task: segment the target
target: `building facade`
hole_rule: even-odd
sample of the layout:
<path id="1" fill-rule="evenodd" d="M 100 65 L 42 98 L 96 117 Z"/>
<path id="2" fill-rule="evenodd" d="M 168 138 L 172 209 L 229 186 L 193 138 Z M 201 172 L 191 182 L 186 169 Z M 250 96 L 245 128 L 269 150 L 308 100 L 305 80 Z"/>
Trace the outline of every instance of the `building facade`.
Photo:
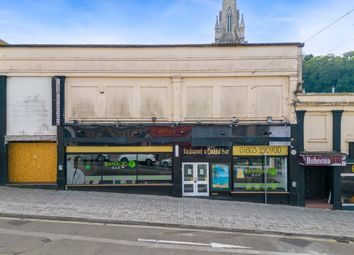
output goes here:
<path id="1" fill-rule="evenodd" d="M 297 204 L 300 193 L 295 185 L 297 157 L 291 153 L 296 142 L 291 138 L 296 129 L 295 96 L 301 85 L 302 44 L 291 43 L 287 44 L 183 45 L 125 46 L 75 45 L 5 45 L 0 48 L 2 64 L 0 68 L 2 95 L 6 95 L 0 108 L 7 116 L 1 129 L 4 145 L 2 149 L 1 184 L 21 185 L 26 184 L 46 185 L 55 184 L 58 188 L 77 189 L 108 189 L 121 192 L 164 194 L 176 196 L 194 196 L 227 197 L 239 200 L 274 203 Z"/>
<path id="2" fill-rule="evenodd" d="M 335 208 L 354 209 L 354 167 L 353 163 L 354 135 L 354 94 L 298 94 L 296 107 L 298 118 L 299 135 L 304 139 L 298 139 L 299 141 L 303 140 L 299 147 L 300 156 L 299 161 L 300 167 L 298 171 L 300 183 L 303 179 L 302 187 L 304 200 L 302 203 L 306 204 L 317 203 L 328 204 Z"/>

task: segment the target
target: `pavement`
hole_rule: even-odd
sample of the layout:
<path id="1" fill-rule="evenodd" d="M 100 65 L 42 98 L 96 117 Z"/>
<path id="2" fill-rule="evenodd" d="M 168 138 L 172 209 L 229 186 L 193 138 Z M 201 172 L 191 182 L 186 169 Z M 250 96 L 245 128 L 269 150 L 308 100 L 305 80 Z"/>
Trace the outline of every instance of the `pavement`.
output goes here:
<path id="1" fill-rule="evenodd" d="M 0 187 L 0 216 L 7 217 L 16 217 L 34 219 L 44 219 L 122 224 L 175 227 L 250 233 L 266 233 L 336 239 L 354 241 L 354 211 L 338 211 L 287 206 L 281 205 L 270 205 L 206 199 L 190 198 L 178 198 L 162 196 L 110 193 L 100 192 L 28 189 L 8 187 Z"/>

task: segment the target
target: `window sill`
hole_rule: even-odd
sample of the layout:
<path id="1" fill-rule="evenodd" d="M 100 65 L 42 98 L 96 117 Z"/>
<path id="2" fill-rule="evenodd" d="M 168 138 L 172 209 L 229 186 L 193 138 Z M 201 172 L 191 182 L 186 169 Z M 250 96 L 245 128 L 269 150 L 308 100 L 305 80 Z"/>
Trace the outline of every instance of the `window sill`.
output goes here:
<path id="1" fill-rule="evenodd" d="M 265 193 L 264 191 L 249 192 L 243 191 L 231 191 L 231 193 L 232 195 L 237 194 L 265 194 Z M 285 192 L 279 191 L 280 192 L 273 191 L 269 191 L 267 192 L 266 193 L 269 194 L 289 194 L 289 192 Z"/>
<path id="2" fill-rule="evenodd" d="M 74 187 L 166 187 L 173 186 L 173 184 L 85 184 L 83 185 L 66 185 L 67 188 Z"/>

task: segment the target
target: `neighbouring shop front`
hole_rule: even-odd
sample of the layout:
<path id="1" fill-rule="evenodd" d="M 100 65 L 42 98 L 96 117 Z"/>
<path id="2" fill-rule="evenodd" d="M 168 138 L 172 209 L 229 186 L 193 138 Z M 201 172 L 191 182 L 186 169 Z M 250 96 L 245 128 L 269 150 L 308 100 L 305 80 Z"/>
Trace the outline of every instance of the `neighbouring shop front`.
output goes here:
<path id="1" fill-rule="evenodd" d="M 349 157 L 347 161 L 347 166 L 342 168 L 341 177 L 341 196 L 342 208 L 348 210 L 354 210 L 354 142 L 350 142 L 352 143 L 349 143 Z"/>
<path id="2" fill-rule="evenodd" d="M 311 152 L 306 152 L 299 155 L 299 164 L 304 167 L 305 173 L 305 203 L 307 207 L 332 208 L 337 208 L 341 206 L 341 172 L 346 171 L 347 167 L 347 155 L 345 154 L 334 152 L 315 153 Z"/>

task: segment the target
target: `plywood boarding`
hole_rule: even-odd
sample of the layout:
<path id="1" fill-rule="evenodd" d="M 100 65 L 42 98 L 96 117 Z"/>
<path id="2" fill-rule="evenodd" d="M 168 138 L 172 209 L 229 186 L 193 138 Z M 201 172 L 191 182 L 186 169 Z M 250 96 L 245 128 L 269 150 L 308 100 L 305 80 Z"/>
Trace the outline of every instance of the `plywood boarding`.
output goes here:
<path id="1" fill-rule="evenodd" d="M 10 143 L 9 146 L 9 156 L 8 160 L 9 168 L 9 183 L 56 183 L 57 179 L 57 148 L 55 143 Z"/>

